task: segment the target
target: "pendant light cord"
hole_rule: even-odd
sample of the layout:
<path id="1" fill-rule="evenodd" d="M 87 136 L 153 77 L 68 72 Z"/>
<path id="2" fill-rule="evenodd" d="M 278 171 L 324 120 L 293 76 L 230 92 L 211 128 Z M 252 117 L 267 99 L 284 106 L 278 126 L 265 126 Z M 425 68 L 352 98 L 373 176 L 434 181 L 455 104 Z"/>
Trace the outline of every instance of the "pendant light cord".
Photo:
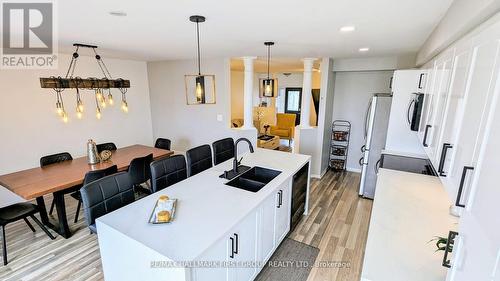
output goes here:
<path id="1" fill-rule="evenodd" d="M 196 21 L 197 40 L 197 44 L 198 60 L 198 71 L 199 69 L 198 75 L 201 75 L 201 68 L 200 51 L 200 46 L 199 25 L 199 21 Z"/>
<path id="2" fill-rule="evenodd" d="M 270 45 L 268 45 L 268 50 L 267 65 L 267 78 L 269 81 L 270 77 Z"/>

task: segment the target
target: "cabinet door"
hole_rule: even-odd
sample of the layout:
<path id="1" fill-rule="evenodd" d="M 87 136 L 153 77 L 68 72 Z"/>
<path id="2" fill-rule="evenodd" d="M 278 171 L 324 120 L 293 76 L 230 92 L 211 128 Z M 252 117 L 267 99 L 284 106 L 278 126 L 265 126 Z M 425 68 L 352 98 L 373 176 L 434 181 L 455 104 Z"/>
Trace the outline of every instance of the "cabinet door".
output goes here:
<path id="1" fill-rule="evenodd" d="M 228 272 L 229 280 L 234 281 L 249 281 L 253 279 L 257 273 L 257 269 L 255 266 L 257 259 L 257 235 L 258 231 L 257 222 L 258 211 L 254 211 L 240 222 L 230 233 L 229 243 L 230 253 L 230 261 L 236 263 L 237 266 L 229 268 Z"/>
<path id="2" fill-rule="evenodd" d="M 278 199 L 278 206 L 276 210 L 275 229 L 275 244 L 278 246 L 287 234 L 290 228 L 291 196 L 291 181 L 288 181 L 280 187 L 278 191 L 280 195 Z"/>
<path id="3" fill-rule="evenodd" d="M 278 204 L 278 194 L 279 193 L 275 192 L 264 201 L 261 210 L 260 221 L 259 225 L 260 233 L 259 261 L 264 262 L 268 260 L 274 252 L 275 244 L 274 232 L 275 222 L 275 214 Z"/>
<path id="4" fill-rule="evenodd" d="M 424 94 L 424 102 L 421 117 L 418 134 L 419 139 L 422 144 L 424 144 L 426 140 L 427 136 L 426 131 L 430 121 L 429 117 L 432 109 L 431 102 L 432 104 L 433 95 L 432 95 L 435 82 L 435 76 L 436 70 L 435 61 L 432 61 L 424 66 L 425 73 L 426 71 Z"/>
<path id="5" fill-rule="evenodd" d="M 206 267 L 194 268 L 194 281 L 231 281 L 231 279 L 228 279 L 228 268 L 224 266 L 208 266 Z M 230 253 L 230 245 L 227 241 L 229 239 L 222 239 L 212 246 L 206 252 L 202 254 L 198 261 L 203 262 L 211 262 L 220 263 L 226 261 L 228 261 Z"/>
<path id="6" fill-rule="evenodd" d="M 467 205 L 471 180 L 476 168 L 479 151 L 484 138 L 484 130 L 487 116 L 489 112 L 499 66 L 498 59 L 498 50 L 499 44 L 498 40 L 489 40 L 479 37 L 473 40 L 475 41 L 472 53 L 472 60 L 466 90 L 461 124 L 457 136 L 457 141 L 454 148 L 454 158 L 449 177 L 452 195 L 456 195 L 460 186 L 462 186 L 462 195 L 459 200 L 461 205 Z M 471 167 L 469 170 L 465 167 Z"/>
<path id="7" fill-rule="evenodd" d="M 430 135 L 428 141 L 428 155 L 435 168 L 439 166 L 440 137 L 443 126 L 443 121 L 445 109 L 447 103 L 449 92 L 450 81 L 452 69 L 453 57 L 453 51 L 449 51 L 438 60 L 436 77 L 438 80 L 436 90 L 434 97 L 435 102 L 432 110 Z"/>
<path id="8" fill-rule="evenodd" d="M 497 201 L 500 197 L 498 159 L 500 159 L 500 111 L 500 88 L 498 81 L 492 103 L 495 108 L 490 111 L 483 144 L 480 153 L 475 174 L 472 183 L 471 195 L 466 210 L 462 215 L 459 230 L 460 243 L 457 248 L 456 259 L 452 268 L 450 280 L 457 281 L 484 280 L 500 280 L 499 266 L 500 248 L 500 205 Z M 494 79 L 500 79 L 497 74 Z"/>
<path id="9" fill-rule="evenodd" d="M 441 133 L 440 141 L 438 145 L 439 161 L 438 172 L 441 177 L 448 177 L 450 169 L 454 151 L 456 150 L 457 136 L 462 118 L 463 114 L 464 100 L 466 90 L 467 80 L 471 62 L 471 43 L 468 39 L 467 41 L 458 45 L 456 49 L 450 86 L 450 92 L 444 116 Z M 451 187 L 447 187 L 449 193 Z M 445 184 L 448 181 L 444 180 Z"/>

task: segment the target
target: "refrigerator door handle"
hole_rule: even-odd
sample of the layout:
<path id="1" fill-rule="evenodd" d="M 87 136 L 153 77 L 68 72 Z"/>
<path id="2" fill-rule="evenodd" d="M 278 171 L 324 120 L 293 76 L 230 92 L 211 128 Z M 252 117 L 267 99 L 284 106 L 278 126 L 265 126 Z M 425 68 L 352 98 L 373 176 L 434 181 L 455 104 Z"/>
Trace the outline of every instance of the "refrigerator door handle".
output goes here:
<path id="1" fill-rule="evenodd" d="M 368 131 L 368 125 L 370 114 L 372 103 L 372 99 L 370 99 L 370 101 L 368 105 L 368 107 L 366 111 L 364 127 L 364 136 L 365 140 L 367 139 Z"/>

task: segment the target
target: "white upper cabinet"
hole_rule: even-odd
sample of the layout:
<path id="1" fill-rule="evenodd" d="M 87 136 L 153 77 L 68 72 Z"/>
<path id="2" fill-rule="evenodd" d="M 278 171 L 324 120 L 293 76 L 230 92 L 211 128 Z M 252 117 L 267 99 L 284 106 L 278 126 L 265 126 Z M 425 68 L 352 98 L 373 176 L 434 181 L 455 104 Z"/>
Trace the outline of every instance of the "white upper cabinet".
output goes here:
<path id="1" fill-rule="evenodd" d="M 427 144 L 428 140 L 429 131 L 432 126 L 430 125 L 433 108 L 434 90 L 436 83 L 436 72 L 437 68 L 435 60 L 428 63 L 424 66 L 424 71 L 426 71 L 426 81 L 424 89 L 424 103 L 419 127 L 418 136 L 422 144 L 425 148 L 429 146 Z M 427 154 L 427 148 L 426 151 Z"/>
<path id="2" fill-rule="evenodd" d="M 467 81 L 471 60 L 471 53 L 472 53 L 470 40 L 468 40 L 458 44 L 455 49 L 455 53 L 449 89 L 449 94 L 446 107 L 444 112 L 444 116 L 441 128 L 441 134 L 439 138 L 438 148 L 440 148 L 439 154 L 438 171 L 439 176 L 443 177 L 447 177 L 450 170 L 452 156 L 457 146 L 457 138 L 462 119 Z"/>
<path id="3" fill-rule="evenodd" d="M 470 181 L 475 171 L 477 164 L 478 154 L 484 139 L 484 130 L 486 122 L 486 118 L 489 112 L 497 75 L 498 75 L 498 53 L 499 41 L 493 37 L 488 37 L 484 34 L 473 39 L 473 47 L 471 51 L 472 56 L 467 84 L 463 103 L 460 109 L 461 113 L 460 119 L 461 123 L 458 127 L 456 144 L 454 144 L 453 155 L 449 177 L 446 181 L 452 195 L 457 194 L 457 191 L 461 186 L 462 192 L 457 205 L 467 205 L 469 194 Z M 457 197 L 453 195 L 453 200 Z"/>
<path id="4" fill-rule="evenodd" d="M 450 49 L 438 58 L 436 62 L 435 83 L 433 89 L 430 113 L 428 123 L 431 127 L 428 131 L 426 142 L 427 145 L 426 150 L 431 161 L 435 168 L 439 166 L 439 139 L 443 126 L 443 121 L 445 109 L 447 104 L 453 61 L 454 49 Z"/>

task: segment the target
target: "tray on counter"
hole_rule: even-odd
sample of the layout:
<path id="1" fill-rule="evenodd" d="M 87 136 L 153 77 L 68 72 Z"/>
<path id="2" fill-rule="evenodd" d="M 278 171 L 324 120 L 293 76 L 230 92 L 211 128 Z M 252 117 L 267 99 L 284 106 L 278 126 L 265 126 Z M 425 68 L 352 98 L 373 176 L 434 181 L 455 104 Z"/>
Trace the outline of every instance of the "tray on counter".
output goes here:
<path id="1" fill-rule="evenodd" d="M 155 206 L 152 211 L 152 212 L 148 221 L 151 224 L 165 224 L 170 223 L 174 220 L 175 216 L 177 201 L 177 199 L 167 199 L 163 207 L 159 205 L 159 201 L 157 199 Z M 170 219 L 169 221 L 161 222 L 157 221 L 157 213 L 161 211 L 166 211 L 170 212 Z"/>

